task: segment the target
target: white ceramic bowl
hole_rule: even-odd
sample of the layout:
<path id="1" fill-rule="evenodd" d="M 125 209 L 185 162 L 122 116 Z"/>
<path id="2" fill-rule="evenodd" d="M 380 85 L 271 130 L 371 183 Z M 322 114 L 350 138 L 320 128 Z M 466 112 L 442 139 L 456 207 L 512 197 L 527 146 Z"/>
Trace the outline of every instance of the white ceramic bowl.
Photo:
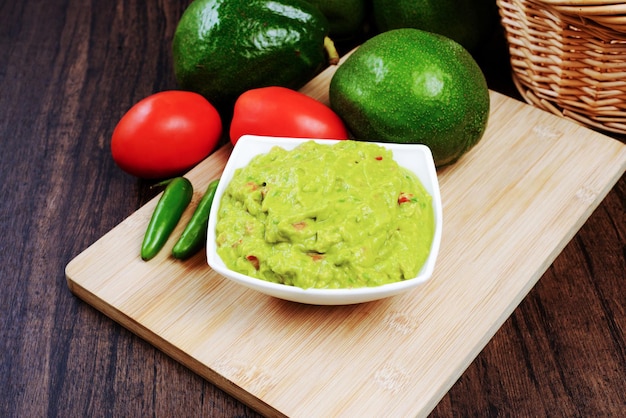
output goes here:
<path id="1" fill-rule="evenodd" d="M 430 278 L 433 272 L 440 245 L 442 230 L 442 204 L 436 170 L 430 149 L 424 145 L 381 143 L 376 143 L 393 151 L 394 160 L 400 165 L 412 171 L 417 175 L 432 198 L 435 220 L 435 232 L 429 256 L 416 278 L 374 287 L 343 289 L 303 289 L 298 287 L 274 283 L 255 278 L 230 270 L 219 257 L 216 250 L 216 236 L 215 232 L 218 208 L 225 188 L 230 182 L 236 169 L 246 166 L 255 155 L 267 153 L 273 146 L 280 146 L 287 150 L 291 150 L 301 143 L 312 139 L 266 137 L 246 135 L 239 139 L 226 165 L 216 192 L 210 214 L 207 237 L 207 262 L 213 270 L 233 281 L 262 293 L 286 300 L 308 304 L 323 305 L 339 305 L 360 303 L 385 298 L 405 292 L 422 284 Z M 315 140 L 322 144 L 334 144 L 336 140 Z"/>

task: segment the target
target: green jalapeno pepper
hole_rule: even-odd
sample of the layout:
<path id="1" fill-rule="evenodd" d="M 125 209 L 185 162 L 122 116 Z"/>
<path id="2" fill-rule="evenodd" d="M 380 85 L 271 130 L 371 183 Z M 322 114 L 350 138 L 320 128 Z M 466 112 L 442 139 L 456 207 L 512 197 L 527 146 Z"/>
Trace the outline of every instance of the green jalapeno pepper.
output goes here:
<path id="1" fill-rule="evenodd" d="M 183 177 L 178 177 L 167 181 L 167 185 L 153 213 L 145 233 L 141 249 L 141 258 L 145 261 L 149 260 L 158 254 L 164 245 L 179 221 L 184 211 L 191 201 L 193 194 L 193 187 L 190 181 Z"/>
<path id="2" fill-rule="evenodd" d="M 172 255 L 178 259 L 187 259 L 199 251 L 206 244 L 208 223 L 211 207 L 219 181 L 219 178 L 209 183 L 205 194 L 198 205 L 184 231 L 172 250 Z"/>

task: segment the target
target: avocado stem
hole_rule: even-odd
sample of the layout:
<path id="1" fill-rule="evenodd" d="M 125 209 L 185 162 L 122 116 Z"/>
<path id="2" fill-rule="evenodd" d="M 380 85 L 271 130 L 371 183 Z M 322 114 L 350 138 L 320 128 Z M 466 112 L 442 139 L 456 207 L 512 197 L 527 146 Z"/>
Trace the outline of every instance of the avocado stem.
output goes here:
<path id="1" fill-rule="evenodd" d="M 333 41 L 329 38 L 331 37 L 326 36 L 324 39 L 324 48 L 328 54 L 329 62 L 330 65 L 337 65 L 339 62 L 339 55 L 337 51 Z"/>

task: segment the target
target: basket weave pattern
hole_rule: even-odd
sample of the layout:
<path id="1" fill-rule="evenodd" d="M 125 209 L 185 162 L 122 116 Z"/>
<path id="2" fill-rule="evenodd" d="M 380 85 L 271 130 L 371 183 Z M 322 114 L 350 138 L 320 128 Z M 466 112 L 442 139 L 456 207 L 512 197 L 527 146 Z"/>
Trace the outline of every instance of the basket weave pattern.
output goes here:
<path id="1" fill-rule="evenodd" d="M 519 91 L 527 102 L 556 114 L 600 130 L 622 134 L 626 134 L 626 3 L 606 0 L 496 0 L 508 42 L 514 81 Z"/>

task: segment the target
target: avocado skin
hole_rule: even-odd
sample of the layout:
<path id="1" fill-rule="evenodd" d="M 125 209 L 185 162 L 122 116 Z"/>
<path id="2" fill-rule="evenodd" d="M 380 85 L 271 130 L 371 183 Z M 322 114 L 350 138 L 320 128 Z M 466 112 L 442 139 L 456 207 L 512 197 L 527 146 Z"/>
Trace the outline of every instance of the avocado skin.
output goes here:
<path id="1" fill-rule="evenodd" d="M 230 109 L 239 95 L 249 89 L 274 85 L 297 89 L 301 87 L 323 68 L 326 62 L 324 39 L 329 30 L 329 23 L 323 14 L 315 7 L 303 0 L 194 0 L 180 18 L 172 44 L 175 77 L 180 88 L 200 93 L 221 111 Z"/>
<path id="2" fill-rule="evenodd" d="M 403 28 L 385 32 L 368 40 L 349 56 L 333 75 L 329 89 L 330 106 L 344 121 L 356 140 L 399 143 L 420 143 L 429 145 L 437 167 L 442 167 L 455 162 L 478 143 L 485 132 L 489 116 L 490 102 L 489 93 L 484 75 L 469 53 L 460 45 L 444 36 L 411 28 Z M 431 94 L 440 86 L 444 87 L 439 93 Z M 455 88 L 445 87 L 449 83 L 456 84 Z M 433 80 L 425 84 L 423 80 Z"/>
<path id="3" fill-rule="evenodd" d="M 404 28 L 413 28 L 440 34 L 452 39 L 473 53 L 490 39 L 495 29 L 498 17 L 496 3 L 490 0 L 372 0 L 374 22 L 378 32 L 384 32 L 395 29 Z"/>
<path id="4" fill-rule="evenodd" d="M 318 7 L 328 20 L 330 29 L 329 34 L 334 41 L 338 41 L 352 39 L 359 37 L 365 32 L 366 16 L 366 1 L 362 0 L 306 0 L 310 3 Z"/>

